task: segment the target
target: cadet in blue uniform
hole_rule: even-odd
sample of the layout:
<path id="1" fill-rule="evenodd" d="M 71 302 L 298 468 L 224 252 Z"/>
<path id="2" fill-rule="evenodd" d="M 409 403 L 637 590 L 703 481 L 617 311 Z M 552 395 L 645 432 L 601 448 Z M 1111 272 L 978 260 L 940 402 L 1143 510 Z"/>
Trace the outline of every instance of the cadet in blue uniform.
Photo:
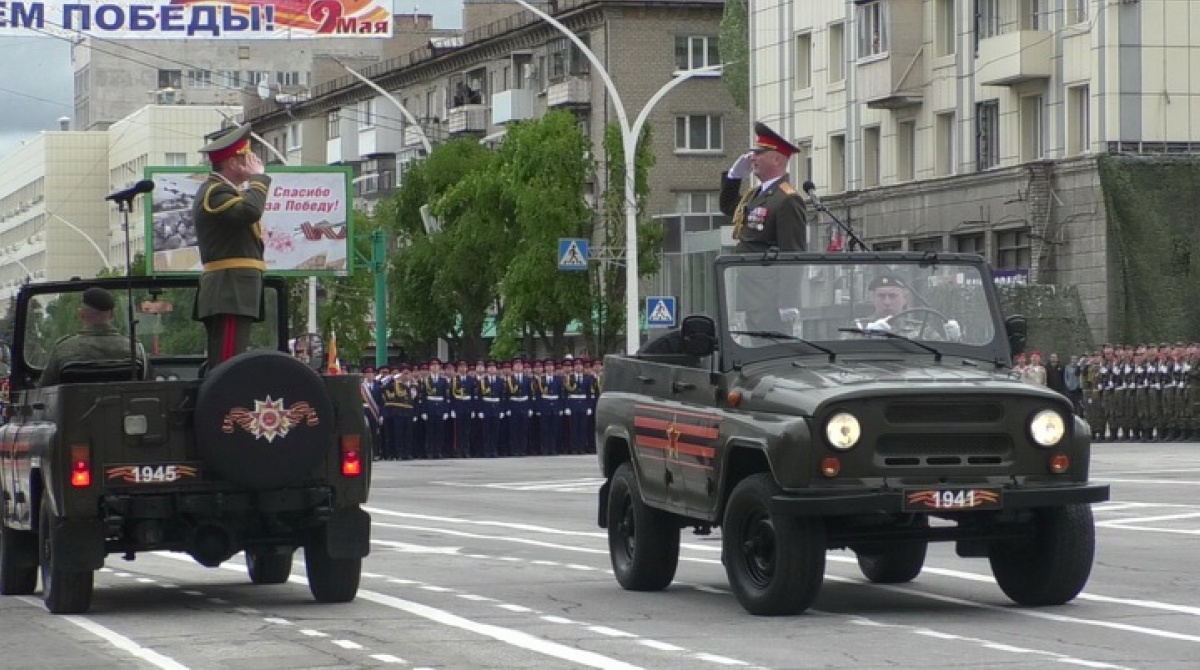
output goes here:
<path id="1" fill-rule="evenodd" d="M 524 358 L 518 357 L 511 362 L 512 374 L 509 378 L 508 385 L 509 417 L 509 453 L 513 456 L 525 456 L 529 439 L 529 425 L 534 412 L 533 407 L 532 381 L 530 377 L 524 370 Z"/>
<path id="2" fill-rule="evenodd" d="M 397 374 L 390 374 L 380 380 L 380 386 L 384 402 L 384 433 L 385 439 L 384 458 L 388 460 L 405 459 L 405 454 L 411 451 L 411 443 L 405 444 L 405 428 L 411 435 L 411 425 L 405 426 L 406 422 L 411 424 L 411 400 L 402 375 L 398 370 Z M 406 407 L 409 411 L 410 417 L 404 417 Z"/>
<path id="3" fill-rule="evenodd" d="M 572 371 L 566 375 L 564 384 L 567 395 L 568 431 L 568 451 L 572 454 L 582 454 L 586 452 L 588 445 L 587 431 L 589 418 L 591 411 L 591 400 L 592 382 L 590 376 L 585 371 L 584 367 L 585 361 L 581 358 L 577 358 L 571 361 Z"/>
<path id="4" fill-rule="evenodd" d="M 485 402 L 482 397 L 482 393 L 487 373 L 485 360 L 478 360 L 475 364 L 472 376 L 475 386 L 472 407 L 473 420 L 471 421 L 470 452 L 470 457 L 481 457 L 485 454 L 483 446 L 486 434 L 485 421 Z"/>
<path id="5" fill-rule="evenodd" d="M 555 455 L 558 451 L 561 431 L 563 404 L 563 379 L 555 370 L 555 361 L 547 358 L 543 363 L 543 374 L 538 378 L 537 393 L 540 416 L 540 434 L 541 454 L 546 455 Z"/>
<path id="6" fill-rule="evenodd" d="M 505 380 L 497 373 L 496 362 L 489 359 L 486 364 L 486 375 L 482 379 L 480 385 L 480 398 L 482 402 L 483 433 L 482 448 L 484 457 L 494 458 L 499 456 L 500 438 L 505 422 L 504 398 L 506 390 Z"/>
<path id="7" fill-rule="evenodd" d="M 441 360 L 435 357 L 429 360 L 429 375 L 424 385 L 424 397 L 426 429 L 426 456 L 430 459 L 450 457 L 452 438 L 450 419 L 451 403 L 451 383 L 449 378 L 441 372 Z"/>
<path id="8" fill-rule="evenodd" d="M 471 429 L 474 417 L 474 408 L 476 389 L 476 379 L 470 375 L 467 361 L 459 360 L 456 364 L 457 370 L 452 379 L 452 404 L 451 417 L 453 421 L 454 457 L 464 458 L 470 455 L 471 447 Z"/>

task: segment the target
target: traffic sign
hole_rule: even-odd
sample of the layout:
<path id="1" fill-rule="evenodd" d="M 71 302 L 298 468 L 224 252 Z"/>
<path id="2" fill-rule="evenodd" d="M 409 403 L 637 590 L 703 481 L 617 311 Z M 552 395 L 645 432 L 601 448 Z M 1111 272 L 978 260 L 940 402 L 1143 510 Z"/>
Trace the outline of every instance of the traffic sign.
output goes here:
<path id="1" fill-rule="evenodd" d="M 568 271 L 587 271 L 589 246 L 587 238 L 560 238 L 558 248 L 558 269 Z"/>
<path id="2" fill-rule="evenodd" d="M 672 328 L 676 326 L 676 300 L 674 296 L 647 296 L 646 303 L 647 325 L 651 328 Z"/>

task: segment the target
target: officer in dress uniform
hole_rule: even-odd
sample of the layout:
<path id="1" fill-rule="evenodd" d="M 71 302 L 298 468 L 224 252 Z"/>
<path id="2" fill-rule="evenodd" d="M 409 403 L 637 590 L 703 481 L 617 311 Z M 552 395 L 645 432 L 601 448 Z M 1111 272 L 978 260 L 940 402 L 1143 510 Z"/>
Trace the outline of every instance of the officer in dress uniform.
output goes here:
<path id="1" fill-rule="evenodd" d="M 469 372 L 468 361 L 459 359 L 456 364 L 457 372 L 452 379 L 452 409 L 451 414 L 454 426 L 454 457 L 464 458 L 470 455 L 471 449 L 471 429 L 474 418 L 476 387 L 477 381 Z"/>
<path id="2" fill-rule="evenodd" d="M 585 371 L 585 359 L 577 358 L 572 361 L 572 370 L 567 376 L 564 382 L 567 398 L 567 407 L 569 428 L 568 449 L 571 454 L 581 454 L 586 452 L 589 442 L 587 434 L 591 409 L 591 396 L 593 385 L 591 378 Z"/>
<path id="3" fill-rule="evenodd" d="M 384 401 L 384 432 L 386 436 L 384 454 L 386 460 L 406 460 L 411 457 L 411 443 L 413 404 L 407 386 L 407 371 L 401 367 L 396 374 L 390 374 L 381 380 L 381 389 Z"/>
<path id="4" fill-rule="evenodd" d="M 508 380 L 509 424 L 509 456 L 525 456 L 529 439 L 529 425 L 534 412 L 533 405 L 532 380 L 524 369 L 524 358 L 517 356 L 511 363 L 512 373 Z"/>
<path id="5" fill-rule="evenodd" d="M 482 359 L 475 362 L 473 377 L 475 381 L 475 391 L 472 403 L 473 415 L 470 442 L 471 447 L 470 452 L 470 457 L 482 457 L 484 453 L 483 445 L 486 433 L 485 422 L 485 404 L 482 394 L 487 375 L 486 362 Z"/>
<path id="6" fill-rule="evenodd" d="M 194 310 L 194 318 L 203 321 L 207 333 L 208 369 L 249 348 L 252 323 L 263 319 L 264 240 L 260 220 L 264 211 L 271 180 L 265 173 L 261 159 L 250 150 L 250 125 L 244 125 L 219 136 L 201 150 L 212 164 L 212 171 L 198 189 L 192 211 L 202 269 Z M 248 182 L 244 191 L 240 185 Z"/>
<path id="7" fill-rule="evenodd" d="M 528 428 L 528 455 L 542 455 L 541 436 L 541 407 L 539 391 L 540 383 L 544 370 L 543 360 L 535 358 L 528 362 L 526 372 L 530 379 L 532 416 Z"/>
<path id="8" fill-rule="evenodd" d="M 555 360 L 546 358 L 543 362 L 543 374 L 537 379 L 536 392 L 540 415 L 540 432 L 541 454 L 546 455 L 554 455 L 558 453 L 561 431 L 563 404 L 563 378 L 555 370 Z"/>
<path id="9" fill-rule="evenodd" d="M 588 411 L 588 425 L 587 429 L 588 443 L 588 453 L 596 453 L 596 409 L 602 389 L 603 365 L 603 357 L 598 357 L 592 360 L 589 373 L 592 381 L 591 396 Z"/>
<path id="10" fill-rule="evenodd" d="M 375 367 L 367 365 L 361 369 L 360 391 L 364 412 L 364 417 L 366 421 L 371 440 L 371 452 L 375 460 L 380 460 L 384 454 L 384 444 L 382 440 L 383 408 L 376 400 L 375 389 L 377 385 Z"/>
<path id="11" fill-rule="evenodd" d="M 807 241 L 807 223 L 802 199 L 790 181 L 787 171 L 788 159 L 800 150 L 762 123 L 754 124 L 756 139 L 751 151 L 739 157 L 727 172 L 723 173 L 720 194 L 720 210 L 733 220 L 736 253 L 762 253 L 773 247 L 782 252 L 805 251 Z M 784 331 L 784 324 L 779 309 L 799 304 L 793 287 L 781 288 L 777 276 L 744 272 L 738 275 L 737 294 L 739 311 L 745 312 L 747 330 Z M 742 181 L 753 173 L 761 183 L 742 192 Z"/>
<path id="12" fill-rule="evenodd" d="M 486 374 L 482 379 L 480 385 L 481 412 L 483 420 L 482 448 L 484 457 L 494 458 L 499 455 L 501 433 L 506 425 L 504 405 L 503 401 L 506 391 L 506 382 L 497 372 L 497 363 L 493 360 L 487 360 L 486 365 Z"/>
<path id="13" fill-rule="evenodd" d="M 426 458 L 437 459 L 450 457 L 453 437 L 450 421 L 451 403 L 451 386 L 450 379 L 442 373 L 442 361 L 435 357 L 429 360 L 429 374 L 424 385 L 424 399 L 426 430 Z"/>

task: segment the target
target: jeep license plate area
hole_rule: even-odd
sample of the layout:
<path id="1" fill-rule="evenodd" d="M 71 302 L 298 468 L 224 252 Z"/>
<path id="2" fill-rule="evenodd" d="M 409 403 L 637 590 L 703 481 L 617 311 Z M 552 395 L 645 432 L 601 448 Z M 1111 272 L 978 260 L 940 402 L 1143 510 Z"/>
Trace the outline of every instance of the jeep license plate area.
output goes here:
<path id="1" fill-rule="evenodd" d="M 105 482 L 109 484 L 148 485 L 156 485 L 175 484 L 188 481 L 198 481 L 201 477 L 201 468 L 199 463 L 187 463 L 151 464 L 127 464 L 107 466 L 105 470 Z"/>
<path id="2" fill-rule="evenodd" d="M 984 510 L 1001 509 L 1003 505 L 1002 489 L 997 488 L 940 488 L 936 489 L 910 489 L 904 491 L 903 510 L 914 512 Z"/>

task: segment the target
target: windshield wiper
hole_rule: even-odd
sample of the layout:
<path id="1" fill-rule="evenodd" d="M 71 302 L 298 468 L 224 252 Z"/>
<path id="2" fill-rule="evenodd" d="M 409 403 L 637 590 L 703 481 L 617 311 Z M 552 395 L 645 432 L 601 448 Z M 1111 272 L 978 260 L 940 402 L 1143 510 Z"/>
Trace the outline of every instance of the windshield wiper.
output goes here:
<path id="1" fill-rule="evenodd" d="M 732 335 L 744 335 L 766 339 L 777 340 L 801 343 L 818 350 L 828 355 L 830 364 L 836 361 L 836 354 L 833 350 L 796 336 L 779 331 L 747 330 L 733 330 L 728 332 Z"/>
<path id="2" fill-rule="evenodd" d="M 940 362 L 942 358 L 942 353 L 936 348 L 923 342 L 913 339 L 907 336 L 889 331 L 882 330 L 866 329 L 856 327 L 838 328 L 838 332 L 843 332 L 869 336 L 882 336 L 888 338 L 901 340 L 917 346 L 933 354 L 935 358 L 935 362 Z"/>

